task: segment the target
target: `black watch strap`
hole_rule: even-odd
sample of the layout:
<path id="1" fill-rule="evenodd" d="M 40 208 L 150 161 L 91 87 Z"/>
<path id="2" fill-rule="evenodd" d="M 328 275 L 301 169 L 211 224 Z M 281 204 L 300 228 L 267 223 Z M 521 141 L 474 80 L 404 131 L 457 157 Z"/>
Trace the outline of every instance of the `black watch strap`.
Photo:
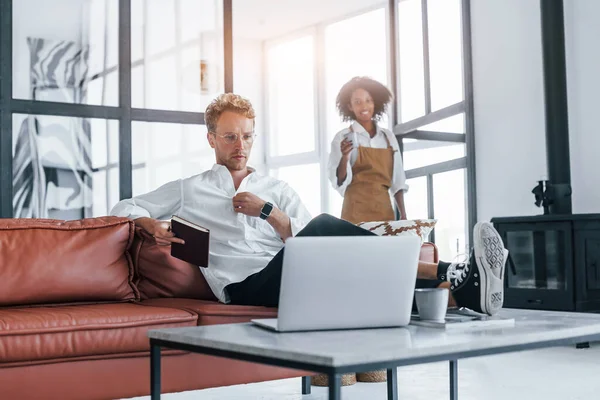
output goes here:
<path id="1" fill-rule="evenodd" d="M 265 220 L 269 217 L 271 212 L 272 212 L 273 206 L 273 204 L 269 202 L 266 202 L 262 208 L 261 210 L 260 217 L 261 219 Z"/>

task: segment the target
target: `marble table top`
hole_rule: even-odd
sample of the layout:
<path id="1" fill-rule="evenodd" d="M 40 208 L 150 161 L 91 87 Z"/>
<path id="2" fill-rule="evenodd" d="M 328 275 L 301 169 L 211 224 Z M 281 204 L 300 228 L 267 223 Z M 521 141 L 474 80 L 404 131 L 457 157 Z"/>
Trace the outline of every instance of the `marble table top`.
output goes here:
<path id="1" fill-rule="evenodd" d="M 566 344 L 573 339 L 595 336 L 600 341 L 600 314 L 503 309 L 498 316 L 515 319 L 515 325 L 510 327 L 449 331 L 412 325 L 404 328 L 393 328 L 285 333 L 273 332 L 249 323 L 161 329 L 148 331 L 148 337 L 167 341 L 254 356 L 260 356 L 325 367 L 340 367 L 374 363 L 396 363 L 400 365 L 497 353 Z"/>

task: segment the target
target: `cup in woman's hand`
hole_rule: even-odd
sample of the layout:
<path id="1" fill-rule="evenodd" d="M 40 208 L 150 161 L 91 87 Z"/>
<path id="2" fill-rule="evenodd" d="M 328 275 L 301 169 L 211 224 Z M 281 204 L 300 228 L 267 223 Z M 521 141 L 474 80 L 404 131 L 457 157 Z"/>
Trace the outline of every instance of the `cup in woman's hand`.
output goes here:
<path id="1" fill-rule="evenodd" d="M 344 140 L 350 143 L 351 143 L 353 148 L 357 148 L 358 147 L 358 143 L 354 140 L 355 134 L 354 136 L 354 132 L 349 132 L 344 135 Z"/>

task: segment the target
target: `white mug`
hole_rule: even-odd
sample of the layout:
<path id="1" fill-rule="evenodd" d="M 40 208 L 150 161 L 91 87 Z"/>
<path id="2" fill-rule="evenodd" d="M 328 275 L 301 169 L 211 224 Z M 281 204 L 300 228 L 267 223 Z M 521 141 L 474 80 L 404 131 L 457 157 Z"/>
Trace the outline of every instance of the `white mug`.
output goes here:
<path id="1" fill-rule="evenodd" d="M 415 289 L 415 299 L 420 319 L 441 322 L 445 320 L 448 304 L 449 290 L 446 288 L 424 288 L 422 289 Z"/>

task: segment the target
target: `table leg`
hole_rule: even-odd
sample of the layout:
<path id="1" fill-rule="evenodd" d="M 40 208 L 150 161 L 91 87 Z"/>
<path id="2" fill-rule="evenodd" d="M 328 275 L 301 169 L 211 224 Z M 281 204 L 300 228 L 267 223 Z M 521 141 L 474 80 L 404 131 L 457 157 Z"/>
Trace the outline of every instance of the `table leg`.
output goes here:
<path id="1" fill-rule="evenodd" d="M 151 370 L 150 373 L 151 395 L 151 400 L 159 400 L 161 396 L 161 350 L 160 346 L 154 344 L 152 340 L 150 342 L 150 366 Z"/>
<path id="2" fill-rule="evenodd" d="M 329 400 L 341 400 L 341 375 L 338 373 L 328 374 L 329 392 Z"/>
<path id="3" fill-rule="evenodd" d="M 397 369 L 395 366 L 394 368 L 388 369 L 387 372 L 387 386 L 388 400 L 398 400 L 397 376 Z"/>
<path id="4" fill-rule="evenodd" d="M 302 379 L 302 393 L 303 395 L 310 394 L 311 392 L 311 377 L 309 376 L 303 376 Z"/>
<path id="5" fill-rule="evenodd" d="M 449 365 L 450 388 L 450 400 L 458 400 L 458 360 L 450 360 Z"/>

